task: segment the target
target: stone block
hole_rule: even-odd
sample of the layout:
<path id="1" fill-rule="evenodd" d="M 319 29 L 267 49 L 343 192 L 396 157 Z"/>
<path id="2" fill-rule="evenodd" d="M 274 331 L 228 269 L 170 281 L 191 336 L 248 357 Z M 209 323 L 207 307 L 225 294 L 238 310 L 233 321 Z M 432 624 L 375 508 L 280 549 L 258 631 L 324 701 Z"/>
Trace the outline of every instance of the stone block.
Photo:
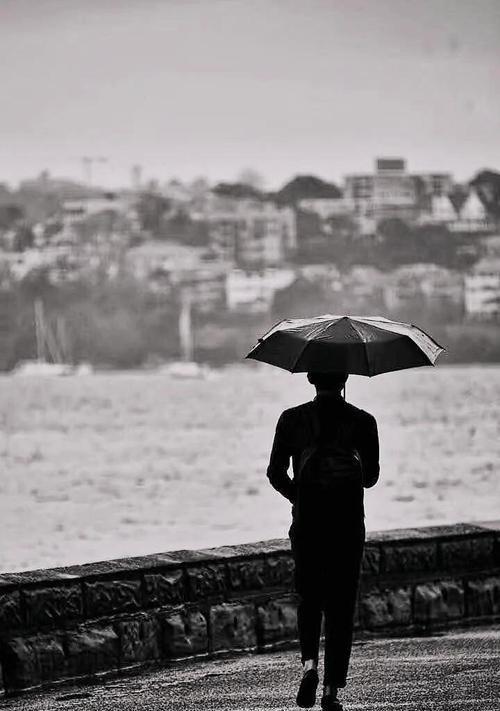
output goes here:
<path id="1" fill-rule="evenodd" d="M 261 558 L 237 561 L 228 564 L 229 583 L 232 590 L 240 591 L 245 590 L 260 590 L 266 587 L 266 565 L 265 560 Z"/>
<path id="2" fill-rule="evenodd" d="M 109 581 L 99 581 L 85 584 L 86 613 L 88 618 L 97 618 L 119 613 L 139 611 L 142 605 L 141 584 L 141 580 L 127 579 L 118 579 Z"/>
<path id="3" fill-rule="evenodd" d="M 219 564 L 203 564 L 192 566 L 187 569 L 187 574 L 189 594 L 191 600 L 198 600 L 217 597 L 224 595 L 226 591 L 226 574 L 225 565 L 221 563 Z"/>
<path id="4" fill-rule="evenodd" d="M 28 589 L 23 590 L 26 614 L 26 622 L 29 627 L 53 626 L 81 620 L 83 612 L 82 590 L 79 584 L 65 586 Z"/>
<path id="5" fill-rule="evenodd" d="M 145 661 L 159 658 L 160 654 L 160 623 L 156 617 L 145 614 L 140 614 L 133 618 L 116 622 L 114 628 L 118 635 L 120 642 L 120 667 L 127 666 Z"/>
<path id="6" fill-rule="evenodd" d="M 91 676 L 99 672 L 118 669 L 119 665 L 119 638 L 112 625 L 98 627 L 87 627 L 67 632 L 65 638 L 67 654 L 67 666 L 66 673 L 69 678 Z"/>
<path id="7" fill-rule="evenodd" d="M 436 570 L 438 566 L 438 548 L 436 542 L 430 541 L 429 542 L 417 543 L 405 545 L 385 545 L 383 548 L 383 573 L 399 574 L 403 575 L 407 573 L 422 571 L 422 572 Z"/>
<path id="8" fill-rule="evenodd" d="M 297 625 L 297 601 L 291 596 L 286 596 L 272 600 L 258 606 L 257 611 L 257 625 L 259 644 L 263 646 L 289 640 L 293 640 L 297 638 L 298 634 Z"/>
<path id="9" fill-rule="evenodd" d="M 443 541 L 440 545 L 441 565 L 446 570 L 465 570 L 486 568 L 487 569 L 493 567 L 495 560 L 495 541 L 493 536 L 488 536 L 484 537 L 467 538 L 449 541 Z"/>
<path id="10" fill-rule="evenodd" d="M 467 613 L 468 617 L 482 617 L 496 615 L 500 614 L 500 576 L 474 580 L 469 580 L 466 585 L 466 591 Z"/>
<path id="11" fill-rule="evenodd" d="M 233 603 L 228 603 L 210 607 L 210 623 L 211 651 L 216 651 L 236 649 L 246 649 L 255 648 L 257 644 L 255 611 L 252 605 Z"/>
<path id="12" fill-rule="evenodd" d="M 276 556 L 272 556 L 266 559 L 266 574 L 267 586 L 272 587 L 279 587 L 287 589 L 294 589 L 294 572 L 295 568 L 293 559 L 291 553 L 289 554 Z"/>
<path id="13" fill-rule="evenodd" d="M 188 611 L 184 610 L 179 610 L 161 615 L 163 648 L 167 657 L 171 658 L 191 656 L 208 652 L 208 637 L 207 622 L 205 617 L 200 611 L 192 610 Z"/>
<path id="14" fill-rule="evenodd" d="M 414 617 L 416 622 L 423 623 L 436 623 L 447 620 L 460 618 L 464 615 L 465 599 L 463 585 L 457 581 L 444 581 L 419 585 L 415 588 L 414 603 Z"/>
<path id="15" fill-rule="evenodd" d="M 361 596 L 359 607 L 359 614 L 364 628 L 371 629 L 378 629 L 386 627 L 410 625 L 411 621 L 411 592 L 409 588 L 399 588 L 395 589 L 380 589 L 372 590 Z"/>
<path id="16" fill-rule="evenodd" d="M 65 658 L 61 635 L 44 635 L 40 634 L 27 637 L 14 637 L 3 642 L 2 661 L 5 687 L 6 691 L 15 691 L 32 688 L 64 678 L 65 674 Z"/>
<path id="17" fill-rule="evenodd" d="M 20 600 L 20 594 L 18 591 L 0 592 L 0 631 L 9 631 L 19 628 L 22 624 L 22 618 Z"/>
<path id="18" fill-rule="evenodd" d="M 184 601 L 186 595 L 184 583 L 183 573 L 181 569 L 174 569 L 159 573 L 144 574 L 145 598 L 145 605 L 149 607 L 157 607 L 179 603 Z"/>
<path id="19" fill-rule="evenodd" d="M 362 574 L 366 576 L 373 575 L 378 575 L 380 571 L 380 562 L 381 554 L 379 546 L 367 545 L 364 550 L 361 569 Z"/>

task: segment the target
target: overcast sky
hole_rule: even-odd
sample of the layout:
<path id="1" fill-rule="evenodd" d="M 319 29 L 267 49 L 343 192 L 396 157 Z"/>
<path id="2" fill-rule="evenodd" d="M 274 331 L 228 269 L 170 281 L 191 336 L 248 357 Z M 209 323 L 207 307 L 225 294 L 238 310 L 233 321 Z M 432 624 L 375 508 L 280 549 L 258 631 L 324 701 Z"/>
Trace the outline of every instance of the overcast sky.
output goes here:
<path id="1" fill-rule="evenodd" d="M 14 182 L 48 167 L 53 174 L 81 177 L 80 155 L 105 156 L 108 162 L 95 168 L 95 181 L 110 184 L 128 184 L 131 164 L 142 163 L 145 177 L 189 179 L 201 174 L 213 179 L 234 179 L 242 168 L 252 167 L 262 172 L 270 189 L 296 173 L 315 173 L 338 182 L 347 171 L 371 171 L 375 155 L 406 156 L 411 170 L 448 170 L 464 180 L 484 166 L 500 169 L 500 0 L 0 0 L 0 181 Z"/>

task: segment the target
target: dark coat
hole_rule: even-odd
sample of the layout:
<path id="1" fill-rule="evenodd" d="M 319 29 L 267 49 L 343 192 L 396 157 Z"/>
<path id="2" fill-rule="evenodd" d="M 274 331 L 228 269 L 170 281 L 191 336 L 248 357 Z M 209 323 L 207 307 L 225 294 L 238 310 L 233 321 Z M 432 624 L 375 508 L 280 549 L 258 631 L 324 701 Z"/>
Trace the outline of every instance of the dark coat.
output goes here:
<path id="1" fill-rule="evenodd" d="M 272 486 L 293 504 L 295 502 L 296 486 L 296 479 L 303 450 L 313 445 L 318 441 L 326 442 L 330 439 L 340 440 L 344 448 L 358 452 L 363 468 L 363 484 L 365 488 L 374 487 L 379 477 L 379 444 L 376 420 L 372 415 L 348 403 L 339 395 L 318 395 L 314 400 L 284 411 L 278 420 L 267 473 L 268 478 Z M 292 459 L 292 478 L 287 474 Z"/>

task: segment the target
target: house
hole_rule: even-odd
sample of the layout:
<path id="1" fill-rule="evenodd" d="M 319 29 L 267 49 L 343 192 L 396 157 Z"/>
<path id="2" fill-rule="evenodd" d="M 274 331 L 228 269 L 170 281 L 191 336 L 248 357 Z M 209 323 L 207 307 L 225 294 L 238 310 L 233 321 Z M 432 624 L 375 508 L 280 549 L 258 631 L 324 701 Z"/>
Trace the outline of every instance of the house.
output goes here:
<path id="1" fill-rule="evenodd" d="M 422 225 L 449 225 L 457 222 L 458 218 L 457 212 L 450 198 L 447 194 L 435 194 L 426 197 L 418 221 Z"/>
<path id="2" fill-rule="evenodd" d="M 302 210 L 312 212 L 316 214 L 324 220 L 334 216 L 348 215 L 353 213 L 352 207 L 348 202 L 344 201 L 342 197 L 338 198 L 319 198 L 305 198 L 298 201 L 298 208 Z"/>
<path id="3" fill-rule="evenodd" d="M 127 267 L 134 277 L 147 282 L 151 290 L 167 295 L 183 289 L 189 296 L 192 306 L 202 312 L 208 312 L 223 305 L 225 298 L 225 283 L 227 268 L 224 264 L 208 260 L 206 250 L 202 248 L 187 246 L 169 242 L 148 242 L 128 250 L 125 258 Z"/>
<path id="4" fill-rule="evenodd" d="M 459 211 L 458 218 L 456 222 L 449 228 L 457 232 L 470 232 L 477 233 L 490 231 L 493 227 L 486 208 L 484 204 L 475 189 L 471 189 L 468 194 Z"/>
<path id="5" fill-rule="evenodd" d="M 324 287 L 327 291 L 338 292 L 342 290 L 342 280 L 340 270 L 333 264 L 324 263 L 322 264 L 308 264 L 302 265 L 297 268 L 297 277 L 303 280 L 315 283 Z"/>
<path id="6" fill-rule="evenodd" d="M 162 270 L 166 273 L 196 269 L 203 264 L 203 256 L 206 250 L 202 248 L 182 245 L 167 241 L 150 241 L 129 249 L 126 254 L 126 262 L 129 269 L 137 279 L 147 279 L 151 273 Z"/>
<path id="7" fill-rule="evenodd" d="M 233 269 L 227 274 L 226 283 L 226 302 L 228 310 L 251 313 L 264 313 L 269 311 L 272 305 L 275 292 L 291 285 L 295 279 L 295 273 L 293 269 L 285 268 L 268 268 L 258 271 L 247 271 L 240 269 Z"/>
<path id="8" fill-rule="evenodd" d="M 281 265 L 296 252 L 297 244 L 295 211 L 290 206 L 281 206 L 266 198 L 247 196 L 218 195 L 214 194 L 205 206 L 203 218 L 208 224 L 210 245 L 213 250 L 223 260 L 244 268 L 261 268 Z"/>
<path id="9" fill-rule="evenodd" d="M 388 276 L 384 288 L 384 300 L 388 309 L 395 309 L 419 298 L 431 301 L 439 301 L 461 306 L 464 298 L 464 288 L 463 279 L 460 273 L 431 263 L 416 263 L 410 265 L 406 265 L 394 270 Z"/>
<path id="10" fill-rule="evenodd" d="M 418 181 L 424 194 L 431 195 L 447 195 L 453 190 L 453 179 L 450 173 L 420 173 L 414 175 L 414 180 Z"/>
<path id="11" fill-rule="evenodd" d="M 345 274 L 342 280 L 344 293 L 352 300 L 354 308 L 368 300 L 375 300 L 382 297 L 384 280 L 384 273 L 375 267 L 364 265 L 353 265 L 351 269 Z"/>
<path id="12" fill-rule="evenodd" d="M 471 317 L 482 318 L 498 318 L 500 314 L 500 258 L 490 258 L 484 259 L 477 263 L 471 271 L 465 278 L 465 313 Z"/>
<path id="13" fill-rule="evenodd" d="M 127 213 L 130 207 L 127 201 L 116 193 L 109 192 L 96 196 L 82 197 L 78 199 L 72 199 L 64 200 L 62 204 L 61 219 L 65 225 L 69 225 L 93 215 L 108 211 L 112 211 L 118 213 Z"/>

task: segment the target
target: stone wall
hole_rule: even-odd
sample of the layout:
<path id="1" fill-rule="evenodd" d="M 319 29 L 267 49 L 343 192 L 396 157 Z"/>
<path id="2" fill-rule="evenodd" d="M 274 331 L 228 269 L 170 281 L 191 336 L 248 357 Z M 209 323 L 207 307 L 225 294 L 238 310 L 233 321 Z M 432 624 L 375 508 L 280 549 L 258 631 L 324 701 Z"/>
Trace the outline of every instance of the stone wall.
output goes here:
<path id="1" fill-rule="evenodd" d="M 296 641 L 296 601 L 293 592 L 293 565 L 288 540 L 273 540 L 260 543 L 195 551 L 181 551 L 56 569 L 0 575 L 0 688 L 7 693 L 41 686 L 60 681 L 119 671 L 155 662 L 241 651 L 260 651 Z M 485 623 L 500 617 L 500 524 L 460 525 L 372 533 L 367 540 L 356 619 L 357 634 L 417 634 L 444 626 Z"/>

